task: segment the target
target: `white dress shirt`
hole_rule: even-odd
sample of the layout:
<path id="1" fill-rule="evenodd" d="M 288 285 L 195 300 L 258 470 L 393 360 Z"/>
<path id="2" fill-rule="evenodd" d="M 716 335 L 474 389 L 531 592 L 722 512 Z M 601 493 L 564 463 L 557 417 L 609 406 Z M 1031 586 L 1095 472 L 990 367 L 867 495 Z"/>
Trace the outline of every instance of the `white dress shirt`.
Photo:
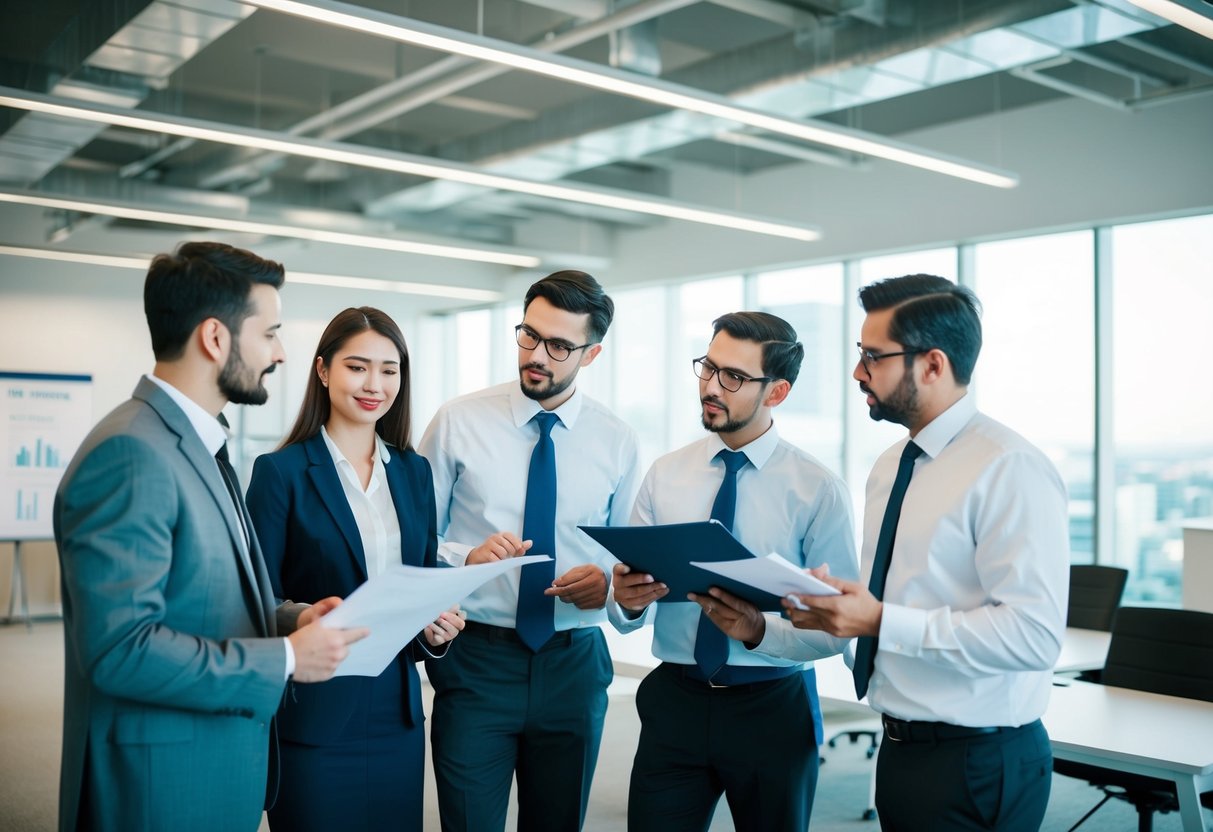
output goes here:
<path id="1" fill-rule="evenodd" d="M 498 531 L 507 531 L 521 536 L 530 458 L 540 432 L 532 419 L 542 409 L 538 402 L 524 396 L 516 380 L 451 400 L 438 410 L 418 448 L 431 464 L 435 487 L 440 559 L 453 566 L 462 566 L 470 550 Z M 602 547 L 578 529 L 577 525 L 626 525 L 639 480 L 639 458 L 635 432 L 603 406 L 578 391 L 553 412 L 560 418 L 551 433 L 555 449 L 557 476 L 556 539 L 556 577 L 581 564 L 595 564 L 605 571 L 608 584 L 615 559 Z M 511 571 L 469 596 L 462 605 L 471 621 L 514 628 L 520 573 Z M 556 631 L 596 624 L 606 619 L 603 610 L 579 610 L 575 605 L 559 602 L 554 606 Z"/>
<path id="2" fill-rule="evenodd" d="M 341 483 L 359 532 L 362 544 L 368 579 L 378 576 L 390 565 L 399 565 L 401 561 L 401 531 L 398 517 L 387 482 L 386 467 L 391 458 L 388 446 L 376 433 L 375 437 L 376 451 L 370 480 L 364 490 L 354 468 L 322 425 L 321 435 L 338 472 Z"/>
<path id="3" fill-rule="evenodd" d="M 845 483 L 808 454 L 780 438 L 774 424 L 763 435 L 739 449 L 749 462 L 737 472 L 737 500 L 732 532 L 753 554 L 762 557 L 775 552 L 803 569 L 827 563 L 833 575 L 854 581 L 858 573 L 849 495 Z M 633 525 L 660 525 L 708 520 L 725 472 L 724 462 L 715 456 L 728 446 L 713 432 L 702 439 L 658 459 L 646 475 L 632 517 Z M 654 623 L 653 654 L 664 661 L 687 665 L 695 663 L 694 649 L 701 608 L 691 601 L 666 601 L 650 604 L 643 615 L 632 619 L 614 600 L 609 605 L 611 622 L 622 632 L 632 631 L 650 620 Z M 738 666 L 786 666 L 836 654 L 849 642 L 817 631 L 795 630 L 788 625 L 785 637 L 796 642 L 794 656 L 784 657 L 774 650 L 750 651 L 741 643 L 730 639 L 728 664 Z M 768 632 L 786 621 L 773 612 L 766 615 Z"/>
<path id="4" fill-rule="evenodd" d="M 209 454 L 213 457 L 228 440 L 228 433 L 219 420 L 182 392 L 166 381 L 151 374 L 146 374 L 146 378 L 163 390 L 184 413 Z M 290 679 L 295 667 L 295 655 L 289 639 L 283 639 L 286 653 L 286 678 Z M 231 511 L 235 516 L 237 525 L 244 529 L 246 536 L 251 533 L 235 504 L 231 503 Z M 215 460 L 216 470 L 221 478 L 227 477 L 219 468 L 219 462 Z M 242 549 L 240 555 L 244 558 L 251 558 L 250 554 Z"/>
<path id="5" fill-rule="evenodd" d="M 921 450 L 903 503 L 886 583 L 878 648 L 867 700 L 875 710 L 901 719 L 935 721 L 970 726 L 1016 726 L 1032 722 L 1044 713 L 1064 632 L 1068 592 L 1069 549 L 1067 500 L 1064 485 L 1054 466 L 1037 448 L 1003 425 L 978 412 L 972 396 L 967 395 L 921 430 L 914 440 Z M 905 440 L 888 449 L 877 461 L 867 483 L 863 552 L 863 582 L 868 582 L 881 523 Z"/>

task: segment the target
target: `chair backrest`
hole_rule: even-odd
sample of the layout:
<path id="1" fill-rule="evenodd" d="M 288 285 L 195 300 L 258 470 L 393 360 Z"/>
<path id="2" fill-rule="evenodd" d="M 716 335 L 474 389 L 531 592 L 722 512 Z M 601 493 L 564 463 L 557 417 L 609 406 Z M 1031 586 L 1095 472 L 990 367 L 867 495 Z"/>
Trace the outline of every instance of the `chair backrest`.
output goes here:
<path id="1" fill-rule="evenodd" d="M 1213 613 L 1171 609 L 1124 607 L 1118 611 L 1112 633 L 1107 662 L 1102 674 L 1102 682 L 1108 685 L 1213 702 Z"/>
<path id="2" fill-rule="evenodd" d="M 1067 626 L 1092 630 L 1111 631 L 1116 612 L 1119 606 L 1129 572 L 1123 568 L 1089 565 L 1071 565 L 1070 570 L 1070 581 Z"/>

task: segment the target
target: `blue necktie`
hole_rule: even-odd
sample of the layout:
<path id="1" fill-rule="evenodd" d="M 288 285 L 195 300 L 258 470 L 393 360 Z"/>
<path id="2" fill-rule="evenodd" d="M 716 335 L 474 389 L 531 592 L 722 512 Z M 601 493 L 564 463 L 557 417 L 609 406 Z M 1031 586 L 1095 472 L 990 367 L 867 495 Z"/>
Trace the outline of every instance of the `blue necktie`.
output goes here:
<path id="1" fill-rule="evenodd" d="M 538 651 L 554 634 L 554 597 L 542 594 L 555 580 L 555 525 L 557 494 L 555 452 L 551 432 L 558 419 L 557 415 L 545 411 L 538 414 L 532 420 L 538 425 L 540 434 L 531 456 L 527 482 L 522 537 L 533 541 L 529 554 L 549 555 L 553 561 L 525 565 L 521 570 L 516 622 L 516 629 L 521 640 L 533 651 Z"/>
<path id="2" fill-rule="evenodd" d="M 729 649 L 728 638 L 701 610 L 697 631 L 694 654 L 696 664 L 706 679 L 710 679 L 727 661 Z M 724 462 L 726 470 L 712 508 L 711 518 L 718 521 L 731 531 L 735 515 L 737 496 L 736 474 L 749 461 L 743 452 L 721 450 L 716 457 Z"/>
<path id="3" fill-rule="evenodd" d="M 869 589 L 878 600 L 882 599 L 903 501 L 913 472 L 915 459 L 924 452 L 912 441 L 907 443 L 902 453 L 898 469 L 885 511 L 874 556 L 872 570 L 869 581 Z M 855 660 L 853 672 L 857 697 L 861 699 L 866 695 L 874 665 L 878 638 L 874 636 L 860 636 L 857 641 Z"/>

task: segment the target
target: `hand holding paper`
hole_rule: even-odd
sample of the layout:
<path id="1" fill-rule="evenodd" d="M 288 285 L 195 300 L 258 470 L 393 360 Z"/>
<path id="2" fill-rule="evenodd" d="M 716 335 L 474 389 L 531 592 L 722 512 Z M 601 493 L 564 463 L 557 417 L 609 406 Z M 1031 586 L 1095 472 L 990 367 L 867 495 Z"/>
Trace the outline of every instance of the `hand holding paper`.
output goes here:
<path id="1" fill-rule="evenodd" d="M 839 595 L 839 591 L 796 566 L 778 554 L 772 553 L 763 558 L 749 558 L 740 560 L 719 562 L 692 562 L 692 565 L 781 599 L 788 596 L 811 595 L 816 596 Z"/>
<path id="2" fill-rule="evenodd" d="M 392 567 L 352 592 L 342 604 L 320 620 L 326 628 L 368 627 L 371 635 L 351 646 L 348 657 L 337 669 L 335 675 L 378 675 L 415 636 L 444 612 L 484 584 L 510 570 L 519 569 L 526 564 L 548 560 L 547 556 L 538 555 L 507 558 L 489 563 L 453 568 Z"/>

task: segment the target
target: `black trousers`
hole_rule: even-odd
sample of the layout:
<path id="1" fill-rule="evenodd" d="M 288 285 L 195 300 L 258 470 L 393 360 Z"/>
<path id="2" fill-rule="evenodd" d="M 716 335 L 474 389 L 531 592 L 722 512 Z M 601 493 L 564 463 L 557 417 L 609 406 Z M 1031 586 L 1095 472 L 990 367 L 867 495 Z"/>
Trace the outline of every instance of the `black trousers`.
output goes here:
<path id="1" fill-rule="evenodd" d="M 629 786 L 628 825 L 630 832 L 700 831 L 708 828 L 721 794 L 725 794 L 737 832 L 803 832 L 807 829 L 818 773 L 818 752 L 804 674 L 798 673 L 778 680 L 720 689 L 682 677 L 678 666 L 662 664 L 642 681 L 635 700 L 642 728 Z"/>
<path id="2" fill-rule="evenodd" d="M 880 747 L 877 769 L 876 804 L 882 832 L 922 832 L 951 832 L 955 830 L 1003 830 L 1007 832 L 1031 832 L 1040 828 L 1047 807 L 1052 779 L 1052 751 L 1044 726 L 1038 721 L 1021 727 L 973 737 L 932 741 L 898 742 L 886 736 Z"/>

